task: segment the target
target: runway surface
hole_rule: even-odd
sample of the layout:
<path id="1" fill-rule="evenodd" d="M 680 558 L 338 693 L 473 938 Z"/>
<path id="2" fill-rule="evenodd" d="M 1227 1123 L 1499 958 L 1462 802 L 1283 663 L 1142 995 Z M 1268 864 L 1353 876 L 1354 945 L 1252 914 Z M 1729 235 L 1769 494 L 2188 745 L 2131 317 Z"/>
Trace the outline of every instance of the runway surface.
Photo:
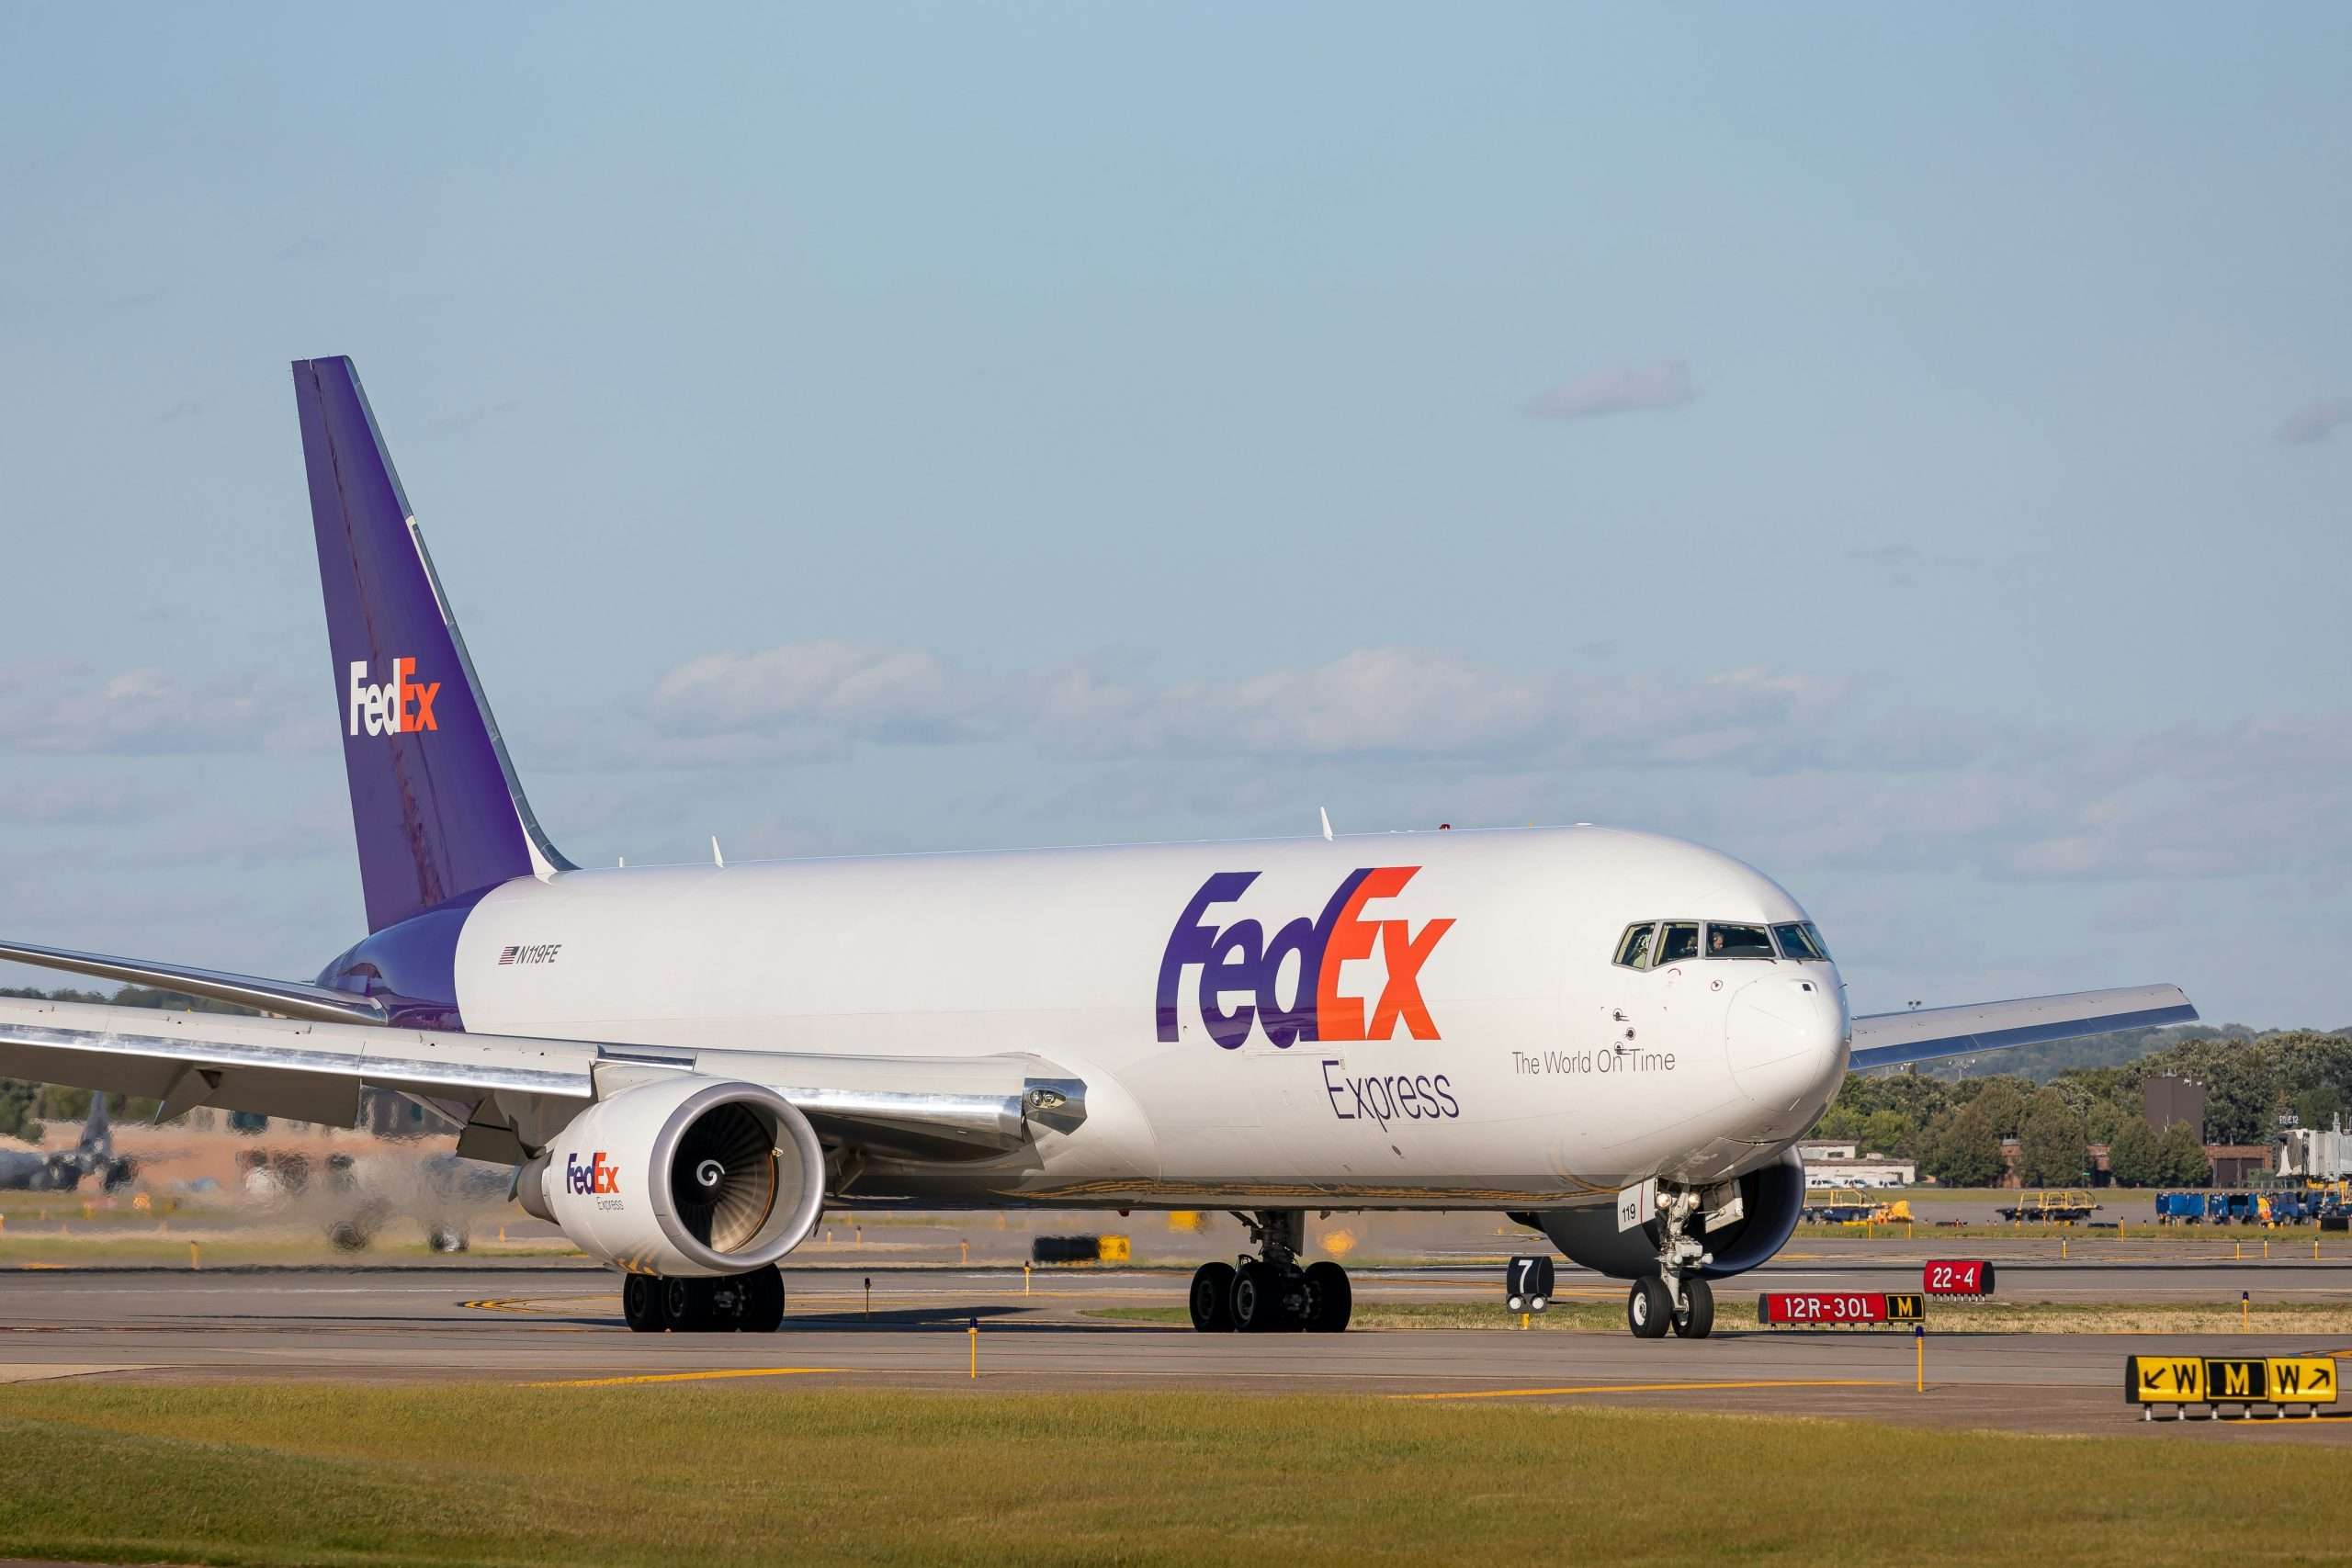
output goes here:
<path id="1" fill-rule="evenodd" d="M 1181 1306 L 1187 1276 L 1169 1270 L 1037 1272 L 953 1267 L 793 1270 L 788 1319 L 779 1335 L 633 1335 L 619 1323 L 616 1276 L 561 1263 L 204 1272 L 110 1269 L 0 1271 L 0 1382 L 74 1376 L 173 1382 L 263 1378 L 377 1382 L 448 1379 L 600 1385 L 752 1380 L 775 1386 L 925 1387 L 999 1392 L 1178 1388 L 1233 1393 L 1361 1392 L 1419 1402 L 1600 1402 L 1713 1411 L 1839 1416 L 2035 1431 L 2148 1431 L 2120 1397 L 2122 1359 L 2131 1353 L 2352 1354 L 2352 1336 L 1929 1334 L 1925 1393 L 1915 1390 L 1915 1345 L 1901 1331 L 1764 1332 L 1727 1317 L 1708 1341 L 1639 1341 L 1617 1333 L 1521 1333 L 1509 1326 L 1494 1269 L 1358 1270 L 1359 1303 L 1496 1300 L 1496 1329 L 1354 1331 L 1340 1336 L 1214 1336 L 1088 1315 L 1108 1305 Z M 2233 1299 L 2240 1289 L 2338 1303 L 2352 1297 L 2352 1261 L 2315 1264 L 2007 1265 L 2001 1280 L 2005 1298 L 2065 1300 Z M 1917 1282 L 1917 1263 L 1796 1258 L 1742 1280 L 1767 1289 L 1900 1289 Z M 2352 1419 L 2168 1424 L 2159 1429 L 2239 1440 L 2352 1441 Z M 1610 1281 L 1564 1269 L 1562 1295 L 1619 1294 Z M 982 1377 L 968 1376 L 975 1323 Z"/>

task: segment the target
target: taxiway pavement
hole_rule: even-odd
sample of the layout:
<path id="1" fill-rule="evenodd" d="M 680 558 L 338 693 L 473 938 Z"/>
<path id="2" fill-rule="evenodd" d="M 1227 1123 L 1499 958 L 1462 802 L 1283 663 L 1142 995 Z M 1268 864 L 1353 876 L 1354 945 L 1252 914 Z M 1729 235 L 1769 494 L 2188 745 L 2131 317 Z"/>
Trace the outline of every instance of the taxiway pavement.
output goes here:
<path id="1" fill-rule="evenodd" d="M 1060 1271 L 948 1268 L 790 1270 L 787 1325 L 778 1335 L 632 1335 L 620 1324 L 616 1277 L 595 1269 L 546 1264 L 233 1271 L 51 1269 L 0 1271 L 0 1382 L 61 1377 L 168 1381 L 273 1379 L 376 1382 L 449 1379 L 583 1385 L 755 1381 L 773 1386 L 905 1386 L 999 1392 L 1181 1388 L 1245 1394 L 1303 1391 L 1365 1393 L 1420 1402 L 1600 1402 L 1717 1411 L 1854 1416 L 2035 1431 L 2145 1431 L 2120 1397 L 2123 1356 L 2181 1348 L 2201 1355 L 2337 1353 L 2352 1359 L 2352 1336 L 1928 1334 L 1926 1393 L 1915 1389 L 1915 1344 L 1900 1330 L 1771 1332 L 1724 1320 L 1708 1341 L 1639 1341 L 1617 1333 L 1520 1333 L 1500 1308 L 1498 1270 L 1446 1269 L 1358 1271 L 1359 1302 L 1497 1300 L 1497 1328 L 1355 1331 L 1340 1336 L 1217 1336 L 1089 1315 L 1108 1305 L 1182 1305 L 1186 1276 L 1170 1270 Z M 2174 1293 L 2233 1300 L 2240 1288 L 2352 1300 L 2352 1262 L 2293 1265 L 2019 1265 L 2001 1280 L 2005 1299 L 2144 1300 Z M 1916 1282 L 1916 1264 L 1789 1259 L 1746 1280 L 1763 1289 L 1900 1289 Z M 2352 1441 L 2352 1419 L 2169 1424 L 2230 1440 Z M 1619 1293 L 1607 1280 L 1564 1270 L 1561 1294 Z M 981 1378 L 968 1377 L 971 1325 L 978 1325 Z"/>

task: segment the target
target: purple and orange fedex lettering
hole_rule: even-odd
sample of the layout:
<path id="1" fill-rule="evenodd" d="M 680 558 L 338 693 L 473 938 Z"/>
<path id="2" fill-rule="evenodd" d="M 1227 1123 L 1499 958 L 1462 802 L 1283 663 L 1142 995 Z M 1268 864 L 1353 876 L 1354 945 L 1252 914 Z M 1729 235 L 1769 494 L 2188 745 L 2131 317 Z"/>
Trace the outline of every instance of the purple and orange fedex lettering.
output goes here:
<path id="1" fill-rule="evenodd" d="M 1210 1037 L 1224 1049 L 1238 1048 L 1256 1024 L 1277 1049 L 1302 1041 L 1393 1039 L 1399 1022 L 1417 1041 L 1440 1038 L 1419 988 L 1419 971 L 1453 920 L 1431 919 L 1414 933 L 1406 919 L 1365 920 L 1364 905 L 1400 895 L 1419 866 L 1363 868 L 1350 873 L 1316 919 L 1298 916 L 1266 938 L 1261 922 L 1247 918 L 1221 927 L 1205 923 L 1210 907 L 1237 901 L 1257 879 L 1259 873 L 1227 872 L 1210 875 L 1182 910 L 1162 954 L 1156 997 L 1157 1039 L 1167 1043 L 1180 1039 L 1179 996 L 1184 970 L 1199 967 L 1198 1007 Z M 1342 993 L 1341 965 L 1372 957 L 1376 945 L 1384 958 L 1387 978 L 1367 1021 L 1364 998 Z M 1283 968 L 1293 953 L 1298 955 L 1293 995 L 1286 1006 L 1280 993 Z"/>
<path id="2" fill-rule="evenodd" d="M 368 682 L 368 667 L 366 661 L 354 661 L 348 666 L 347 735 L 356 738 L 364 725 L 368 735 L 396 734 L 438 729 L 434 706 L 441 683 L 413 682 L 416 660 L 413 658 L 396 658 L 390 682 L 373 685 Z"/>
<path id="3" fill-rule="evenodd" d="M 609 1160 L 605 1151 L 597 1151 L 584 1164 L 576 1155 L 567 1154 L 565 1177 L 567 1191 L 574 1195 L 617 1195 L 620 1191 L 617 1164 Z"/>

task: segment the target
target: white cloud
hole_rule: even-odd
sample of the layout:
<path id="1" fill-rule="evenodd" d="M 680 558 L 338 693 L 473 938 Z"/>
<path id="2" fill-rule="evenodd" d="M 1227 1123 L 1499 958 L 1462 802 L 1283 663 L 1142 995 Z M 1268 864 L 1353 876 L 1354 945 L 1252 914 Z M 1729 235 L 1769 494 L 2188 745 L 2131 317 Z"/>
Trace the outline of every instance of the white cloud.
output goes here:
<path id="1" fill-rule="evenodd" d="M 962 734 L 959 706 L 936 660 L 926 651 L 831 641 L 786 644 L 767 650 L 707 655 L 677 667 L 661 678 L 651 698 L 652 712 L 663 728 L 675 734 L 706 737 L 757 731 L 835 730 L 854 738 L 883 739 L 948 739 Z"/>
<path id="2" fill-rule="evenodd" d="M 15 826 L 110 825 L 147 820 L 168 810 L 175 804 L 169 796 L 105 779 L 29 780 L 17 769 L 0 773 L 0 824 Z"/>
<path id="3" fill-rule="evenodd" d="M 1645 367 L 1623 367 L 1592 374 L 1546 389 L 1529 400 L 1522 409 L 1530 417 L 1571 420 L 1630 412 L 1673 410 L 1695 401 L 1702 394 L 1685 362 L 1678 358 Z"/>
<path id="4" fill-rule="evenodd" d="M 1003 796 L 988 816 L 1017 837 L 1038 838 L 1035 818 L 1101 821 L 1198 820 L 1207 831 L 1244 831 L 1263 809 L 1335 786 L 1368 818 L 1521 821 L 1597 818 L 1686 832 L 1790 873 L 1967 874 L 1996 880 L 2171 881 L 2303 874 L 2352 864 L 2352 825 L 2326 783 L 2352 764 L 2352 715 L 2138 734 L 2006 722 L 1890 706 L 1849 681 L 1772 667 L 1743 667 L 1702 676 L 1489 665 L 1455 652 L 1385 645 L 1215 681 L 1114 679 L 1083 663 L 983 680 L 951 669 L 924 649 L 814 642 L 694 660 L 661 679 L 652 700 L 658 734 L 633 761 L 680 768 L 741 770 L 782 761 L 844 765 L 863 748 L 909 743 L 986 746 L 989 761 L 956 765 L 959 778 L 985 772 Z M 1049 776 L 1085 804 L 1047 807 Z"/>
<path id="5" fill-rule="evenodd" d="M 2336 428 L 2352 421 L 2352 398 L 2338 397 L 2314 400 L 2298 409 L 2284 421 L 2277 431 L 2277 439 L 2289 445 L 2312 445 L 2327 439 Z"/>
<path id="6" fill-rule="evenodd" d="M 1451 652 L 1390 646 L 1358 649 L 1321 664 L 1279 668 L 1227 680 L 1158 686 L 1109 681 L 1081 664 L 987 681 L 951 672 L 923 650 L 813 642 L 694 660 L 658 682 L 651 710 L 669 739 L 660 760 L 684 765 L 746 761 L 754 756 L 831 757 L 854 741 L 1016 741 L 1088 756 L 1408 757 L 1486 762 L 1788 768 L 1827 750 L 1821 725 L 1848 697 L 1845 682 L 1753 667 L 1680 682 L 1644 674 L 1597 675 L 1488 666 Z"/>
<path id="7" fill-rule="evenodd" d="M 79 666 L 44 663 L 0 670 L 0 749 L 41 753 L 156 755 L 226 752 L 323 744 L 333 715 L 322 704 L 313 712 L 280 686 L 252 680 L 210 682 L 190 688 L 162 669 L 138 668 L 100 677 Z"/>

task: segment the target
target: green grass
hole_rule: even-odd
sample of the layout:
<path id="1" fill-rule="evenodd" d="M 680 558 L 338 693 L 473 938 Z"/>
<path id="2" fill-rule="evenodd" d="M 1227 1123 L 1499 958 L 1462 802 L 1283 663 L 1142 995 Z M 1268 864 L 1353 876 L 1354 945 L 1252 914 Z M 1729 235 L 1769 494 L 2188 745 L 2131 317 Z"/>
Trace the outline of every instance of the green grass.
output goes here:
<path id="1" fill-rule="evenodd" d="M 246 1564 L 598 1564 L 1346 1562 L 1545 1561 L 1708 1564 L 1749 1561 L 1984 1564 L 2030 1550 L 2041 1561 L 2099 1565 L 2236 1559 L 2255 1541 L 2270 1563 L 2337 1562 L 2340 1503 L 2327 1485 L 2278 1485 L 2281 1454 L 2165 1435 L 2064 1439 L 1583 1407 L 1423 1405 L 1363 1397 L 1240 1397 L 1215 1394 L 984 1395 L 815 1389 L 780 1384 L 578 1390 L 444 1385 L 390 1387 L 28 1385 L 0 1388 L 0 1555 Z M 1870 1476 L 1866 1506 L 1838 1501 L 1860 1461 Z"/>
<path id="2" fill-rule="evenodd" d="M 2242 1327 L 2238 1302 L 2077 1303 L 1930 1300 L 1928 1303 L 1928 1325 L 1931 1333 L 2235 1333 Z M 1358 1303 L 1350 1327 L 1362 1330 L 1517 1329 L 1521 1315 L 1508 1313 L 1498 1299 L 1475 1303 Z M 2249 1321 L 2262 1331 L 2277 1333 L 2352 1334 L 2352 1301 L 2320 1303 L 2276 1301 L 2252 1303 Z M 1528 1314 L 1533 1331 L 1625 1333 L 1623 1297 L 1607 1299 L 1555 1298 L 1544 1313 Z M 1091 1310 L 1089 1317 L 1156 1325 L 1190 1324 L 1188 1308 L 1181 1306 L 1122 1306 Z M 1755 1296 L 1717 1293 L 1717 1323 L 1725 1329 L 1756 1327 Z"/>

